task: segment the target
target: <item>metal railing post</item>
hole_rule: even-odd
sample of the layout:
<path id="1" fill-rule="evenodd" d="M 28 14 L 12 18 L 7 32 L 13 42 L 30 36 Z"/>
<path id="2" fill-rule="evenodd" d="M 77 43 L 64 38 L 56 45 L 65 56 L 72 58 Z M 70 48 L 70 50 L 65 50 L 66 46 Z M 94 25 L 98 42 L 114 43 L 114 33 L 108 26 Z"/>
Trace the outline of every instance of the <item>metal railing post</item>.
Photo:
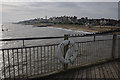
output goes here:
<path id="1" fill-rule="evenodd" d="M 4 50 L 2 50 L 2 54 L 3 60 L 3 72 L 4 78 L 6 78 L 6 74 L 5 63 L 5 55 Z"/>
<path id="2" fill-rule="evenodd" d="M 118 48 L 117 46 L 118 54 L 118 58 L 120 58 L 120 38 L 118 36 L 117 39 L 118 41 L 117 42 L 118 46 L 117 44 Z M 118 35 L 120 35 L 119 33 Z"/>
<path id="3" fill-rule="evenodd" d="M 66 54 L 66 53 L 68 49 L 68 45 L 67 44 L 64 48 L 64 59 Z M 66 34 L 64 36 L 64 40 L 68 40 L 68 36 L 70 35 Z M 63 64 L 64 70 L 66 70 L 68 66 L 68 64 Z"/>
<path id="4" fill-rule="evenodd" d="M 94 34 L 94 42 L 96 38 L 96 37 Z"/>
<path id="5" fill-rule="evenodd" d="M 24 43 L 24 39 L 23 42 L 23 48 L 25 46 Z"/>
<path id="6" fill-rule="evenodd" d="M 113 34 L 113 38 L 112 45 L 112 58 L 114 59 L 116 54 L 117 44 L 117 34 Z"/>

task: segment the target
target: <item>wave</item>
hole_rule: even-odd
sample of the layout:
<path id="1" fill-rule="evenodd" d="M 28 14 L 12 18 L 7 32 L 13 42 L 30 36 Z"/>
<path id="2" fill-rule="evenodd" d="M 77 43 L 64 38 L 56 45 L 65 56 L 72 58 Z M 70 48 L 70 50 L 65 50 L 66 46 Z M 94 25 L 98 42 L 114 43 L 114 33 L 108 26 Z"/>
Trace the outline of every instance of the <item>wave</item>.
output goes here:
<path id="1" fill-rule="evenodd" d="M 14 37 L 0 37 L 0 39 L 12 39 Z"/>
<path id="2" fill-rule="evenodd" d="M 48 28 L 54 28 L 55 29 L 65 30 L 65 31 L 75 31 L 75 32 L 85 33 L 85 34 L 92 34 L 96 32 L 86 32 L 86 31 L 78 31 L 78 30 L 72 30 L 72 29 L 63 29 L 64 28 L 48 27 Z M 47 28 L 47 27 L 46 27 Z"/>
<path id="3" fill-rule="evenodd" d="M 83 33 L 88 34 L 94 34 L 96 32 L 92 32 L 80 31 L 79 31 L 78 30 L 74 32 L 79 32 Z"/>

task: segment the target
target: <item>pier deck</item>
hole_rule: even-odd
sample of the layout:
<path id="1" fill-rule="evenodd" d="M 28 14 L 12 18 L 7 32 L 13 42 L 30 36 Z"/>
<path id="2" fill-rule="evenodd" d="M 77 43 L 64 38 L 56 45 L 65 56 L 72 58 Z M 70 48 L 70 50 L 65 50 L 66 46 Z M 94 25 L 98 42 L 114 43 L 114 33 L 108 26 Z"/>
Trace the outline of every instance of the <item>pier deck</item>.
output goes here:
<path id="1" fill-rule="evenodd" d="M 108 79 L 112 80 L 110 79 L 115 80 L 120 80 L 120 60 L 114 60 L 116 61 L 111 61 L 99 64 L 93 66 L 92 64 L 92 66 L 84 67 L 76 69 L 69 70 L 65 72 L 60 73 L 53 75 L 42 78 L 40 79 L 50 79 L 48 80 L 59 79 L 57 80 L 62 79 L 66 79 L 66 78 L 71 80 L 82 79 L 88 80 L 89 79 L 93 80 L 94 79 L 106 79 L 104 78 Z"/>

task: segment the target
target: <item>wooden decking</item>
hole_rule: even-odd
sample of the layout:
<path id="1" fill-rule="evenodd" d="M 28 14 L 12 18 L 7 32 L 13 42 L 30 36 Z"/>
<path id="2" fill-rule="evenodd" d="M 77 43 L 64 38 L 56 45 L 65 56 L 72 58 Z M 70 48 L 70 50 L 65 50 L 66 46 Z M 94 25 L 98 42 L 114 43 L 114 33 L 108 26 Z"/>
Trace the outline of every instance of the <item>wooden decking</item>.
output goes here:
<path id="1" fill-rule="evenodd" d="M 97 79 L 103 79 L 107 80 L 105 79 L 112 80 L 110 79 L 115 80 L 120 80 L 120 60 L 116 60 L 118 61 L 112 61 L 100 64 L 99 64 L 92 66 L 80 68 L 79 69 L 69 70 L 65 72 L 53 75 L 46 77 L 43 78 L 46 79 L 44 78 L 52 80 L 55 79 L 62 80 L 66 79 L 66 78 L 71 80 L 82 79 L 82 80 L 85 79 L 85 80 L 92 79 L 90 80 Z"/>

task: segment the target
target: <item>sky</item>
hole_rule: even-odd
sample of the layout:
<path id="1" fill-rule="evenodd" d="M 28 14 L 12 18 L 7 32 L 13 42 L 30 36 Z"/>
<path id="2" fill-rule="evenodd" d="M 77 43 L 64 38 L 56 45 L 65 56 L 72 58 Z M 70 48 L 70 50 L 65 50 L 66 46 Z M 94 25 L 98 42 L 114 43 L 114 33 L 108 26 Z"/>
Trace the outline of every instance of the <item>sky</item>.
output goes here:
<path id="1" fill-rule="evenodd" d="M 119 2 L 119 0 L 0 0 L 0 1 L 5 2 Z"/>
<path id="2" fill-rule="evenodd" d="M 53 2 L 53 0 L 45 0 L 40 2 L 34 2 L 31 0 L 28 1 L 30 2 L 25 1 L 27 2 L 19 2 L 16 0 L 16 1 L 11 0 L 11 2 L 6 0 L 7 1 L 3 1 L 1 5 L 2 5 L 2 9 L 0 9 L 0 13 L 2 13 L 2 20 L 3 24 L 5 22 L 16 22 L 24 20 L 32 19 L 37 18 L 44 18 L 46 16 L 50 17 L 55 16 L 65 16 L 63 15 L 70 16 L 77 16 L 79 18 L 83 17 L 94 18 L 107 18 L 118 19 L 118 0 L 113 0 L 115 1 L 110 0 L 108 0 L 112 2 L 105 1 L 107 2 L 100 2 L 97 0 L 96 1 L 94 0 L 84 0 L 84 2 L 73 2 L 72 0 L 69 2 L 59 2 L 59 0 L 58 1 L 57 3 L 56 0 L 54 0 L 56 2 Z M 92 2 L 90 1 L 94 1 L 95 2 Z M 78 1 L 80 0 L 76 0 Z M 47 2 L 44 2 L 45 1 Z"/>

